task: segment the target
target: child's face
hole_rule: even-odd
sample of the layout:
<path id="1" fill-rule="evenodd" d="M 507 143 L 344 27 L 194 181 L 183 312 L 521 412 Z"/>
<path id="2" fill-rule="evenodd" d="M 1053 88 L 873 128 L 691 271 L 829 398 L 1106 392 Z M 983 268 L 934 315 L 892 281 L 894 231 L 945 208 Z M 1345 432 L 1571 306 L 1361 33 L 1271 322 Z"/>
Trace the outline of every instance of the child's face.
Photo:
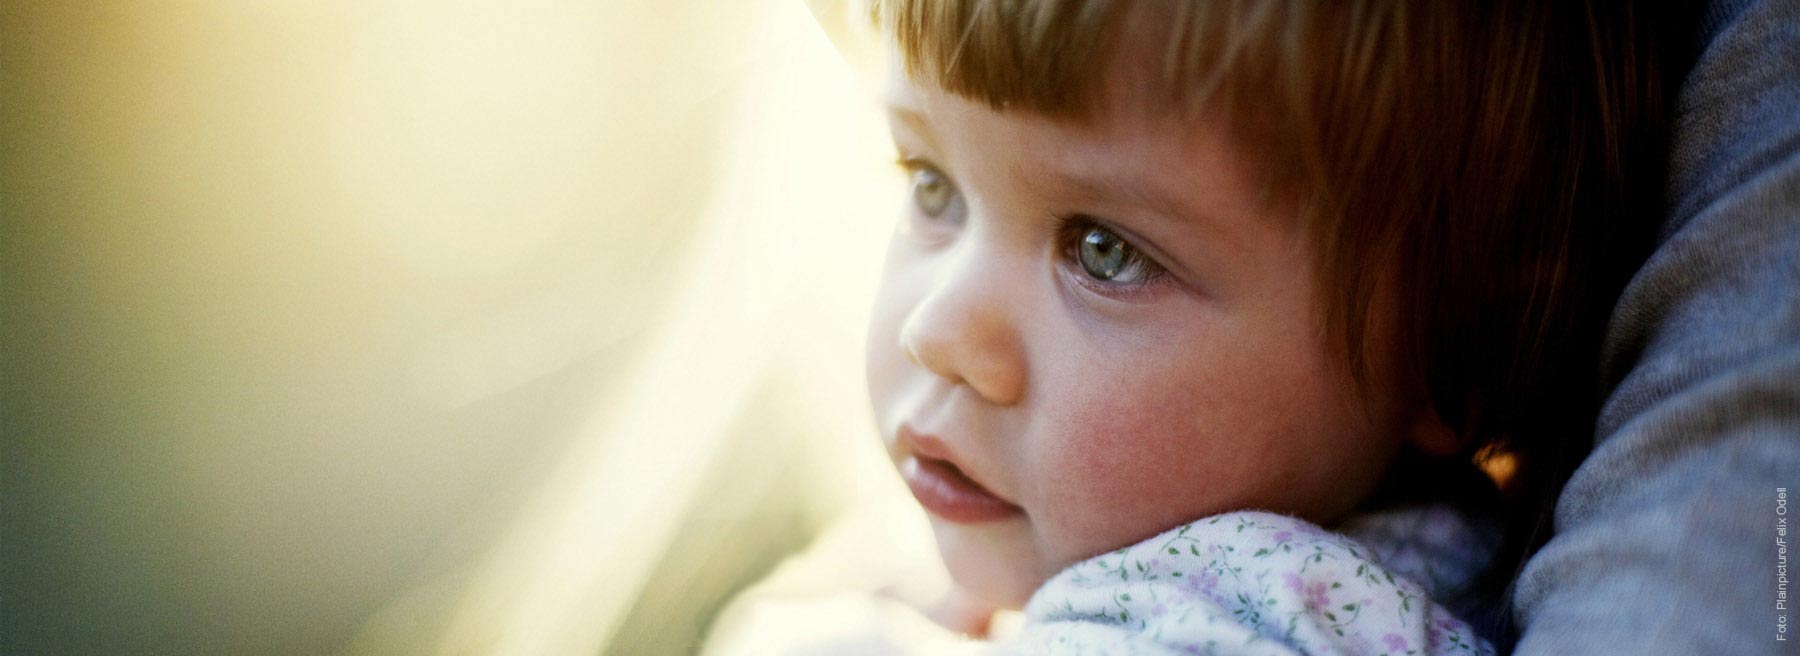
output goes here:
<path id="1" fill-rule="evenodd" d="M 870 393 L 887 450 L 930 516 L 944 561 L 959 584 L 993 603 L 1016 607 L 1055 570 L 1089 556 L 1130 544 L 1188 520 L 1236 509 L 1268 509 L 1328 523 L 1366 497 L 1396 451 L 1404 419 L 1388 398 L 1384 348 L 1371 348 L 1375 369 L 1366 401 L 1357 395 L 1339 355 L 1325 340 L 1315 299 L 1313 246 L 1292 210 L 1258 200 L 1261 186 L 1219 128 L 1146 112 L 1130 71 L 1151 67 L 1114 65 L 1101 114 L 1082 125 L 1021 112 L 1002 113 L 895 72 L 890 93 L 890 123 L 900 155 L 912 172 L 907 204 L 888 257 L 867 346 Z"/>

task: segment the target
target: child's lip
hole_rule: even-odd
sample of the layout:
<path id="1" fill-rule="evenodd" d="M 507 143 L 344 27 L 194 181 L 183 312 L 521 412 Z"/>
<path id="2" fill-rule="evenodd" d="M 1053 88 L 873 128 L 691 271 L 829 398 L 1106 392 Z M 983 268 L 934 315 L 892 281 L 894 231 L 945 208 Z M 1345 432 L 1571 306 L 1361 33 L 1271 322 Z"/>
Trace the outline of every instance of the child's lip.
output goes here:
<path id="1" fill-rule="evenodd" d="M 994 494 L 963 471 L 956 463 L 946 444 L 935 436 L 915 432 L 903 424 L 898 431 L 897 441 L 903 456 L 898 464 L 900 472 L 912 494 L 927 511 L 951 522 L 969 524 L 999 520 L 1022 514 L 1024 509 Z"/>
<path id="2" fill-rule="evenodd" d="M 900 471 L 912 494 L 928 512 L 954 523 L 971 524 L 998 520 L 1022 514 L 1022 508 L 999 498 L 962 473 L 957 467 L 948 461 L 910 455 L 900 463 Z"/>

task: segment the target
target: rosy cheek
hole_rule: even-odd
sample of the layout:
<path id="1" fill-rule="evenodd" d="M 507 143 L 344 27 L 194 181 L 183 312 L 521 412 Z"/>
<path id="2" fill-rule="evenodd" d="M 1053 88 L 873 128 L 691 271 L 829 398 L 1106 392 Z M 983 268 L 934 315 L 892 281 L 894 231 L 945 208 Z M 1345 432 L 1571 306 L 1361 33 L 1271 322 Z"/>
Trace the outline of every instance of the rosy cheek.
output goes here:
<path id="1" fill-rule="evenodd" d="M 1222 506 L 1234 502 L 1230 495 L 1241 487 L 1238 477 L 1247 468 L 1240 449 L 1222 448 L 1219 435 L 1209 435 L 1200 428 L 1197 414 L 1172 409 L 1196 410 L 1196 400 L 1185 394 L 1141 395 L 1099 393 L 1057 404 L 1064 410 L 1043 419 L 1043 448 L 1033 455 L 1042 461 L 1047 482 L 1039 522 L 1054 558 L 1066 562 L 1130 544 L 1185 521 L 1223 510 Z"/>

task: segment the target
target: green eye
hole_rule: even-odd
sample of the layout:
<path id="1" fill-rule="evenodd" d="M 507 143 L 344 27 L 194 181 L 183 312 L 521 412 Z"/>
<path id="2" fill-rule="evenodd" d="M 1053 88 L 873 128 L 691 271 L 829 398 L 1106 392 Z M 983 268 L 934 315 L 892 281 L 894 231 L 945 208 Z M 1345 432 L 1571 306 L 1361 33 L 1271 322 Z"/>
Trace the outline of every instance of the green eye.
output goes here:
<path id="1" fill-rule="evenodd" d="M 913 172 L 912 183 L 913 202 L 926 217 L 939 218 L 948 208 L 955 194 L 955 189 L 948 179 L 934 169 L 922 166 Z"/>
<path id="2" fill-rule="evenodd" d="M 1082 229 L 1074 254 L 1077 261 L 1088 275 L 1097 280 L 1112 283 L 1131 284 L 1144 282 L 1158 274 L 1158 267 L 1140 252 L 1115 233 L 1103 227 L 1095 225 Z"/>

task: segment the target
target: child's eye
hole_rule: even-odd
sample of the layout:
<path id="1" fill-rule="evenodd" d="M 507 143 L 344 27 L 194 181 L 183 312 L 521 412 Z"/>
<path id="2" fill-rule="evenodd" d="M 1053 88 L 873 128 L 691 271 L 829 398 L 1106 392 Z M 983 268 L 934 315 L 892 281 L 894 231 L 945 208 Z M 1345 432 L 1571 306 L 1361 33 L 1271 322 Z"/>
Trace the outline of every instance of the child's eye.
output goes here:
<path id="1" fill-rule="evenodd" d="M 935 218 L 939 217 L 948 206 L 954 192 L 953 185 L 938 172 L 929 168 L 921 168 L 914 173 L 912 191 L 914 202 L 925 215 Z"/>
<path id="2" fill-rule="evenodd" d="M 931 164 L 915 159 L 904 159 L 899 164 L 908 171 L 910 178 L 912 203 L 922 216 L 929 219 L 955 222 L 959 219 L 955 206 L 958 200 L 958 190 L 948 177 Z"/>
<path id="3" fill-rule="evenodd" d="M 1094 280 L 1122 286 L 1136 286 L 1150 281 L 1164 274 L 1164 269 L 1112 230 L 1088 220 L 1080 220 L 1070 227 L 1073 240 L 1069 247 L 1072 259 Z"/>

